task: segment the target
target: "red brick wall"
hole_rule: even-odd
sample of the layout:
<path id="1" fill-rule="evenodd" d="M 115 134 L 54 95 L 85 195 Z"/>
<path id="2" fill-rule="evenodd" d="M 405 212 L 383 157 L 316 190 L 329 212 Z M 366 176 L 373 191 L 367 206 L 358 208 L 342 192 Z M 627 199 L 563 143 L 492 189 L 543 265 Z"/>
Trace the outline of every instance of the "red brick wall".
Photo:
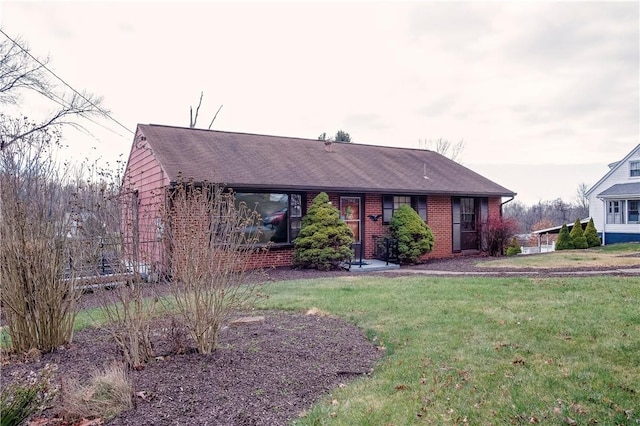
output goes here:
<path id="1" fill-rule="evenodd" d="M 375 239 L 382 237 L 387 234 L 387 226 L 383 225 L 382 217 L 378 221 L 374 221 L 368 218 L 369 215 L 382 215 L 382 195 L 378 194 L 366 194 L 363 198 L 363 228 L 364 258 L 374 258 L 375 245 L 374 243 Z"/>
<path id="2" fill-rule="evenodd" d="M 438 258 L 443 258 L 460 255 L 452 252 L 452 209 L 450 196 L 427 196 L 427 223 L 433 232 L 435 240 L 433 251 L 424 256 L 423 260 Z M 377 221 L 369 220 L 368 215 L 382 215 L 382 194 L 364 194 L 362 198 L 362 234 L 365 258 L 373 258 L 375 249 L 374 244 L 375 238 L 386 235 L 388 226 L 384 225 L 381 218 Z M 250 267 L 255 268 L 284 267 L 292 265 L 293 247 L 273 247 L 266 251 L 262 251 L 250 259 Z M 489 214 L 499 213 L 501 206 L 501 198 L 489 198 Z M 339 209 L 341 193 L 327 193 L 333 206 Z M 307 211 L 317 193 L 307 193 L 306 202 Z"/>
<path id="3" fill-rule="evenodd" d="M 450 257 L 454 255 L 452 252 L 452 205 L 450 196 L 427 196 L 427 223 L 431 229 L 435 239 L 433 250 L 422 258 L 424 259 Z"/>

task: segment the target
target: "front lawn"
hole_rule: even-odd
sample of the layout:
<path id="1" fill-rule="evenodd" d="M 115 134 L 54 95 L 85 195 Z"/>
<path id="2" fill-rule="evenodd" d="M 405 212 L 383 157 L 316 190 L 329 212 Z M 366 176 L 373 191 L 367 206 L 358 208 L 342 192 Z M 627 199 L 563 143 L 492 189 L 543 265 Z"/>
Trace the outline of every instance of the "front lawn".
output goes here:
<path id="1" fill-rule="evenodd" d="M 478 262 L 477 266 L 489 268 L 540 268 L 544 269 L 561 268 L 575 268 L 604 267 L 619 268 L 640 266 L 640 243 L 625 243 L 579 250 L 564 250 L 541 254 L 504 257 L 494 260 Z"/>
<path id="2" fill-rule="evenodd" d="M 640 418 L 640 280 L 636 278 L 606 277 L 544 279 L 526 278 L 466 278 L 351 276 L 342 278 L 282 282 L 269 285 L 270 297 L 260 308 L 305 311 L 314 307 L 347 320 L 362 328 L 376 345 L 385 348 L 386 356 L 377 367 L 373 376 L 335 390 L 294 423 L 302 425 L 332 424 L 341 425 L 479 424 L 639 424 Z"/>

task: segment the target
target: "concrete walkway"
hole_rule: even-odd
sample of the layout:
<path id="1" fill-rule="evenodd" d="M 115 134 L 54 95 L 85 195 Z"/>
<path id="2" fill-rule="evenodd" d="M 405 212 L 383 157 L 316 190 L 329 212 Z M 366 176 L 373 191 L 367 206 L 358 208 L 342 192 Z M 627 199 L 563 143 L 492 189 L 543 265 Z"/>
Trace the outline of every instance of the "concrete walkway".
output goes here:
<path id="1" fill-rule="evenodd" d="M 485 271 L 456 271 L 434 270 L 406 267 L 400 267 L 400 265 L 375 259 L 364 259 L 362 265 L 355 263 L 351 265 L 350 272 L 358 273 L 379 272 L 400 272 L 409 274 L 439 276 L 588 276 L 611 275 L 623 275 L 640 276 L 640 266 L 634 267 L 613 268 L 605 270 L 585 270 L 563 271 L 548 271 L 541 269 L 533 271 L 532 270 L 522 271 L 515 270 L 505 271 L 492 271 L 489 269 Z"/>
<path id="2" fill-rule="evenodd" d="M 443 276 L 534 276 L 589 276 L 612 275 L 625 275 L 640 276 L 640 267 L 636 268 L 625 268 L 602 270 L 586 270 L 564 271 L 546 271 L 544 270 L 532 271 L 457 271 L 427 270 L 429 269 L 411 269 L 410 267 L 406 269 L 394 270 L 388 270 L 385 272 L 399 272 L 420 275 Z"/>

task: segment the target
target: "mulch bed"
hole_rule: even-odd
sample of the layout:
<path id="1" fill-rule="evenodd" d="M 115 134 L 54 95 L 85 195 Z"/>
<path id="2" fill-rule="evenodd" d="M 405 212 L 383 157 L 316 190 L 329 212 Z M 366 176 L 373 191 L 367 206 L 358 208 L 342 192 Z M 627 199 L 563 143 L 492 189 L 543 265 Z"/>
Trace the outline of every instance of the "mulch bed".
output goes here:
<path id="1" fill-rule="evenodd" d="M 185 354 L 175 353 L 175 339 L 169 339 L 168 323 L 156 323 L 153 341 L 156 357 L 144 369 L 129 373 L 134 385 L 135 408 L 121 414 L 108 423 L 115 425 L 282 425 L 301 415 L 324 394 L 348 381 L 369 374 L 382 353 L 368 341 L 359 329 L 338 319 L 325 316 L 266 311 L 262 322 L 226 327 L 221 332 L 219 346 L 213 354 L 203 355 L 188 347 Z M 25 377 L 31 369 L 37 371 L 49 363 L 58 364 L 58 378 L 75 377 L 82 381 L 88 379 L 94 370 L 121 358 L 118 349 L 105 331 L 89 328 L 76 334 L 71 344 L 52 353 L 42 355 L 40 359 L 20 362 L 16 359 L 2 366 L 3 386 L 18 377 Z M 44 412 L 43 417 L 51 419 L 59 416 L 54 406 Z M 60 424 L 53 421 L 45 424 Z"/>

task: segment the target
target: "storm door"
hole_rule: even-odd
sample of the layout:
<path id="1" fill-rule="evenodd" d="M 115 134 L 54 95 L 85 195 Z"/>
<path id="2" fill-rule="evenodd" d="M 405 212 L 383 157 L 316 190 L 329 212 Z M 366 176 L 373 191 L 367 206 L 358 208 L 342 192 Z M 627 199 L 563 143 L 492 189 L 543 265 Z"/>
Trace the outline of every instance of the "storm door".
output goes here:
<path id="1" fill-rule="evenodd" d="M 355 242 L 357 243 L 361 241 L 361 229 L 362 225 L 361 220 L 361 198 L 357 196 L 351 196 L 347 197 L 340 197 L 340 212 L 341 218 L 349 227 L 353 231 Z"/>
<path id="2" fill-rule="evenodd" d="M 479 249 L 478 232 L 478 227 L 479 219 L 486 221 L 488 207 L 486 199 L 454 197 L 452 200 L 452 251 L 457 252 L 464 250 L 475 250 Z M 479 213 L 484 217 L 478 218 Z"/>
<path id="3" fill-rule="evenodd" d="M 477 224 L 476 217 L 475 198 L 460 198 L 460 221 L 461 243 L 461 250 L 477 249 L 478 247 L 477 233 L 476 224 Z"/>

